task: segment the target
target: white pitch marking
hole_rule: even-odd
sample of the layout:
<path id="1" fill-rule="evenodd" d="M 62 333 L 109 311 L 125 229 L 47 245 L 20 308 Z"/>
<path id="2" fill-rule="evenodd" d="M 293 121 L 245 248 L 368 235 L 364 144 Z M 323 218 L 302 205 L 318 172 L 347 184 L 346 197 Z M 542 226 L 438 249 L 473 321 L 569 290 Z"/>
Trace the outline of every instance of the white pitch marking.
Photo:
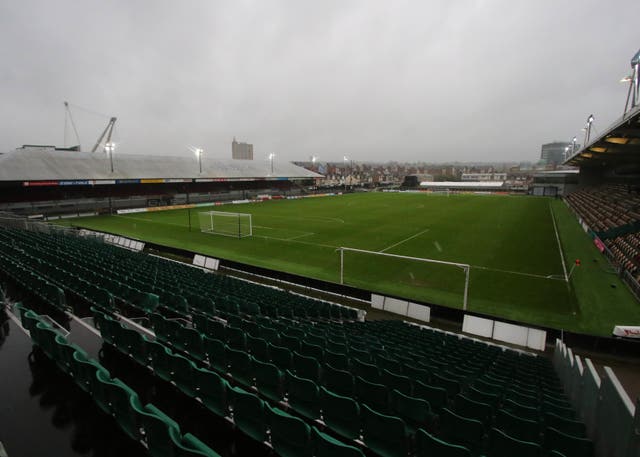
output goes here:
<path id="1" fill-rule="evenodd" d="M 256 238 L 270 239 L 274 240 L 295 243 L 316 246 L 324 247 L 338 250 L 339 246 L 327 245 L 328 244 L 316 243 L 303 241 L 296 239 L 286 238 L 282 238 L 260 235 L 255 235 L 255 234 L 251 237 Z"/>
<path id="2" fill-rule="evenodd" d="M 117 217 L 132 220 L 140 221 L 155 224 L 171 225 L 181 227 L 186 227 L 186 225 L 182 224 L 168 222 L 153 220 L 128 216 L 120 215 L 114 215 L 114 217 Z"/>
<path id="3" fill-rule="evenodd" d="M 315 235 L 315 233 L 313 232 L 306 232 L 304 234 L 288 238 L 288 240 L 294 240 L 305 237 Z"/>
<path id="4" fill-rule="evenodd" d="M 434 241 L 434 245 L 436 249 L 440 252 L 444 251 L 443 250 L 441 246 L 438 241 Z"/>
<path id="5" fill-rule="evenodd" d="M 398 242 L 391 245 L 379 251 L 377 251 L 381 253 L 386 251 L 401 244 L 425 233 L 429 231 L 430 229 L 428 228 L 411 236 Z"/>
<path id="6" fill-rule="evenodd" d="M 549 204 L 549 208 L 551 215 L 553 223 L 556 238 L 561 259 L 561 262 L 564 274 L 564 279 L 568 284 L 569 279 L 566 267 L 565 262 L 562 246 L 558 232 L 554 213 L 550 202 Z"/>

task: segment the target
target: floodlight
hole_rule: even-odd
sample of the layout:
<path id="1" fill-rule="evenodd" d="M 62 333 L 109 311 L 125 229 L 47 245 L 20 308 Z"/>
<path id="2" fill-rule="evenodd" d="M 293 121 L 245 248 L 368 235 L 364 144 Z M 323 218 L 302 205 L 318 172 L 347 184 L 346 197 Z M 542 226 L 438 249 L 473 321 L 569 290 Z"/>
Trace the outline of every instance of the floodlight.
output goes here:
<path id="1" fill-rule="evenodd" d="M 626 76 L 618 81 L 621 83 L 625 83 L 630 82 L 632 81 L 632 77 L 633 76 L 629 75 L 627 76 Z"/>
<path id="2" fill-rule="evenodd" d="M 590 125 L 594 120 L 594 118 L 593 114 L 591 114 L 588 119 L 587 121 Z"/>

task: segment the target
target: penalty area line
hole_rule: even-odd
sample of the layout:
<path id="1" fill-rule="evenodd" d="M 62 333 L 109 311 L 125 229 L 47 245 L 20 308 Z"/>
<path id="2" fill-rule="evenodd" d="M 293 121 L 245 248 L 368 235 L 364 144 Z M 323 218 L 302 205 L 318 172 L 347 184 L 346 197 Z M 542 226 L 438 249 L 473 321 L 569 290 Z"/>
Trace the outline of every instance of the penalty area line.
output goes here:
<path id="1" fill-rule="evenodd" d="M 428 228 L 426 229 L 421 231 L 396 243 L 393 244 L 377 252 L 382 253 L 383 253 L 394 247 L 395 247 L 410 240 L 419 236 L 429 231 L 430 229 Z"/>

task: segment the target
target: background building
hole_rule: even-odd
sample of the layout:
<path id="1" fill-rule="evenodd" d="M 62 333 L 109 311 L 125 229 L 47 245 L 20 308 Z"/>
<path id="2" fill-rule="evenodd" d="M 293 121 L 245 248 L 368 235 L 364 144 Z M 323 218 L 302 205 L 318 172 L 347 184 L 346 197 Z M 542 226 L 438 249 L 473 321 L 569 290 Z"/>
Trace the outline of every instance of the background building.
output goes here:
<path id="1" fill-rule="evenodd" d="M 540 158 L 544 165 L 548 167 L 555 167 L 562 164 L 565 159 L 565 150 L 568 146 L 569 152 L 571 151 L 572 143 L 564 142 L 551 142 L 553 143 L 543 144 L 541 148 L 541 154 Z M 577 149 L 580 145 L 575 145 Z"/>
<path id="2" fill-rule="evenodd" d="M 507 173 L 503 172 L 498 173 L 490 172 L 488 173 L 463 173 L 461 177 L 461 181 L 473 181 L 477 182 L 484 181 L 507 181 Z"/>
<path id="3" fill-rule="evenodd" d="M 253 160 L 253 145 L 251 144 L 239 142 L 236 141 L 235 136 L 232 143 L 232 159 L 241 160 Z"/>

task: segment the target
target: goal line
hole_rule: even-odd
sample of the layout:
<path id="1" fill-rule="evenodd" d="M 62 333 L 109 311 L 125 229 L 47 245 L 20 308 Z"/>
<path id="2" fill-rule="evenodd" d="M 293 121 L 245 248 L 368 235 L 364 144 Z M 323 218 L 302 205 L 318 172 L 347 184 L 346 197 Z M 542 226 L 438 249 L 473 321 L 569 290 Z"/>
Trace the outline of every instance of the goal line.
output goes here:
<path id="1" fill-rule="evenodd" d="M 340 252 L 340 284 L 344 284 L 344 252 L 353 252 L 370 255 L 414 261 L 435 264 L 445 265 L 459 268 L 463 270 L 465 274 L 464 290 L 463 297 L 463 310 L 467 310 L 469 289 L 470 271 L 472 265 L 466 264 L 432 259 L 407 256 L 376 251 L 372 251 L 346 247 L 340 247 L 335 250 Z"/>

